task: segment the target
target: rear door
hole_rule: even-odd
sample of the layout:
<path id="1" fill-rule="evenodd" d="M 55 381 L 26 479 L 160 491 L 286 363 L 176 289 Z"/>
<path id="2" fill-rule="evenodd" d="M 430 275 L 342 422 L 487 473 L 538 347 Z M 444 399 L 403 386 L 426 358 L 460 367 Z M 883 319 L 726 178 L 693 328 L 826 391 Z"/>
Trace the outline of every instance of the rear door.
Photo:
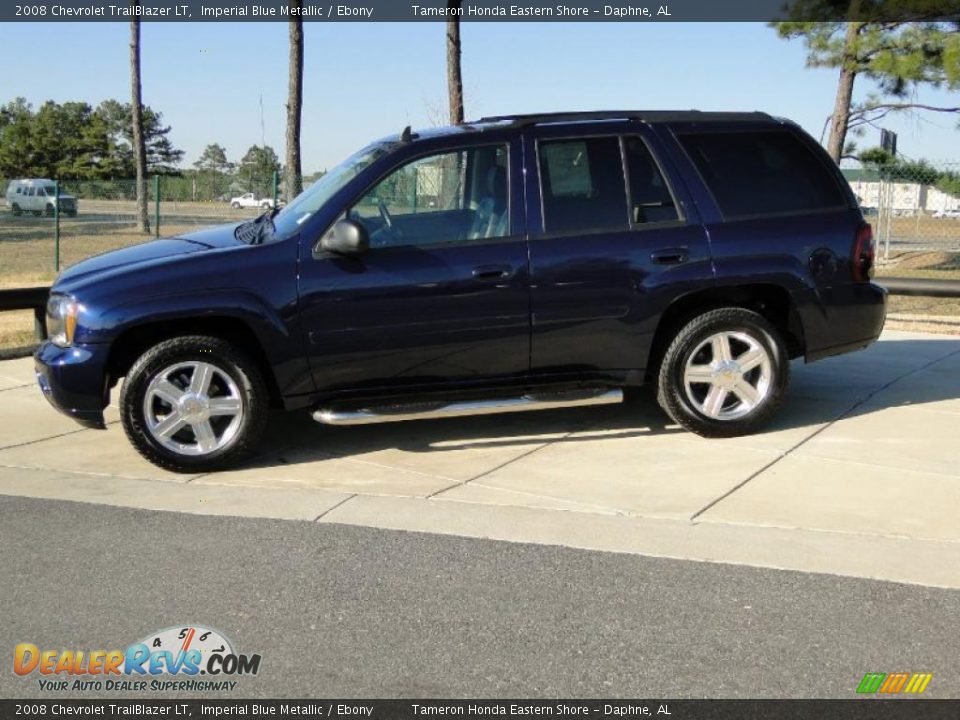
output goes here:
<path id="1" fill-rule="evenodd" d="M 569 128 L 534 128 L 528 143 L 527 167 L 536 170 L 531 173 L 528 212 L 531 223 L 530 254 L 532 322 L 531 363 L 533 372 L 554 375 L 594 373 L 634 379 L 644 369 L 657 322 L 669 303 L 679 295 L 712 283 L 713 275 L 708 241 L 684 186 L 671 179 L 669 162 L 657 150 L 657 141 L 645 126 L 633 123 L 608 132 L 571 136 Z"/>

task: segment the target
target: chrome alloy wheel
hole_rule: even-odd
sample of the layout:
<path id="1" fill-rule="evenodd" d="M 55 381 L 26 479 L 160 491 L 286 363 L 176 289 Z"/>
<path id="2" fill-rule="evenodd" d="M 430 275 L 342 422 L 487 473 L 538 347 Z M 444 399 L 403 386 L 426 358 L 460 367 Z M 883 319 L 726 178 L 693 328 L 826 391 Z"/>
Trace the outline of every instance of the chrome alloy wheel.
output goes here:
<path id="1" fill-rule="evenodd" d="M 711 335 L 698 345 L 686 362 L 683 378 L 686 395 L 690 403 L 703 414 L 712 419 L 724 421 L 742 418 L 759 406 L 771 392 L 773 371 L 769 353 L 757 339 L 744 332 L 726 331 Z"/>
<path id="2" fill-rule="evenodd" d="M 245 409 L 237 383 L 224 371 L 209 362 L 191 361 L 174 364 L 162 370 L 153 377 L 145 392 L 143 407 L 148 432 L 162 446 L 177 454 L 194 456 L 207 455 L 225 447 L 233 441 L 242 422 Z"/>

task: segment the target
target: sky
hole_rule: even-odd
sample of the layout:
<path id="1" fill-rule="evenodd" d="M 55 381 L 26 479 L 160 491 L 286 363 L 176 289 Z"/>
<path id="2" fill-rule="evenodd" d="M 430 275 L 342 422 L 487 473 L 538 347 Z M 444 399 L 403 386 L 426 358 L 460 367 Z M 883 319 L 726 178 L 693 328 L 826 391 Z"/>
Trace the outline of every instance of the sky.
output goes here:
<path id="1" fill-rule="evenodd" d="M 795 120 L 818 139 L 837 90 L 835 69 L 806 69 L 803 43 L 782 40 L 764 23 L 462 23 L 464 91 L 467 120 L 487 115 L 565 110 L 634 109 L 760 110 Z M 190 166 L 210 142 L 225 145 L 229 159 L 237 161 L 251 145 L 265 141 L 283 157 L 288 49 L 286 23 L 146 23 L 142 31 L 143 99 L 172 126 L 171 141 L 186 152 L 183 165 Z M 302 164 L 306 174 L 330 167 L 371 140 L 398 132 L 408 123 L 415 128 L 441 124 L 446 115 L 444 23 L 307 23 L 305 27 L 305 53 Z M 47 100 L 82 100 L 94 105 L 109 97 L 129 102 L 129 26 L 125 23 L 24 23 L 0 25 L 0 67 L 6 68 L 0 90 L 0 104 L 22 95 L 36 106 Z M 929 114 L 885 119 L 884 126 L 899 133 L 899 151 L 910 159 L 960 162 L 960 136 L 955 115 Z M 915 101 L 936 105 L 959 105 L 960 93 L 927 88 L 920 90 Z M 862 77 L 855 88 L 855 99 L 863 99 L 872 86 Z M 872 131 L 857 144 L 866 147 L 879 145 L 879 131 Z"/>

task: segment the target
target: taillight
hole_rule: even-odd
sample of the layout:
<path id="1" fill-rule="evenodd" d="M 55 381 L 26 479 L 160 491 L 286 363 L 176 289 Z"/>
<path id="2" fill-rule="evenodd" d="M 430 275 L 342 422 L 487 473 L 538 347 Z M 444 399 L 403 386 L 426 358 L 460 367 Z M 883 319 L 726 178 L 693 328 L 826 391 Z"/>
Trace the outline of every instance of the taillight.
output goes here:
<path id="1" fill-rule="evenodd" d="M 875 244 L 871 225 L 863 222 L 857 230 L 852 255 L 852 272 L 854 281 L 868 281 L 873 277 L 875 256 Z"/>

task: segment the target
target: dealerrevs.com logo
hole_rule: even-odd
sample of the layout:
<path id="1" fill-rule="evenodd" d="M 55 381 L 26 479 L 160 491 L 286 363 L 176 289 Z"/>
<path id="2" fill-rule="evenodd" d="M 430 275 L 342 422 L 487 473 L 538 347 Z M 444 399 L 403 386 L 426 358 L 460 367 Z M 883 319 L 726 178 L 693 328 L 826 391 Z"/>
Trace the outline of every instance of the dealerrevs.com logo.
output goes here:
<path id="1" fill-rule="evenodd" d="M 118 692 L 141 691 L 233 691 L 238 683 L 236 676 L 256 676 L 260 667 L 261 655 L 237 653 L 229 640 L 216 630 L 200 626 L 170 627 L 154 633 L 122 650 L 63 650 L 41 649 L 34 643 L 17 643 L 14 652 L 13 672 L 22 677 L 36 677 L 40 689 L 46 691 L 111 691 Z"/>

